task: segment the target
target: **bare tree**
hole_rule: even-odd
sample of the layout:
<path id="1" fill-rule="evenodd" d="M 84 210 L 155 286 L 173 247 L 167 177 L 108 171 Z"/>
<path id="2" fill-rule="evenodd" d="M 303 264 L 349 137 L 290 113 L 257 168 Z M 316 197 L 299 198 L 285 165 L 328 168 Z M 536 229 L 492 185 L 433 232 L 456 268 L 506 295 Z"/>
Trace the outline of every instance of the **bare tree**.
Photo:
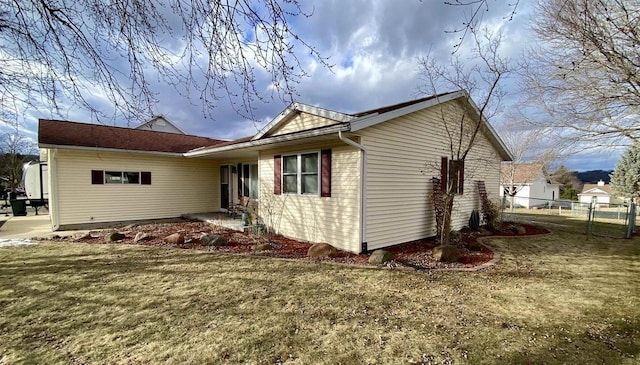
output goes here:
<path id="1" fill-rule="evenodd" d="M 540 45 L 530 50 L 527 56 L 524 89 L 528 96 L 527 104 L 537 115 L 536 124 L 554 127 L 560 135 L 581 146 L 621 145 L 640 140 L 640 124 L 636 121 L 640 110 L 640 3 L 636 1 L 618 0 L 541 0 L 534 26 Z"/>
<path id="2" fill-rule="evenodd" d="M 471 30 L 473 41 L 472 57 L 463 62 L 458 54 L 452 55 L 448 65 L 442 65 L 432 54 L 419 59 L 420 68 L 423 84 L 420 89 L 423 93 L 437 95 L 440 89 L 467 90 L 468 103 L 464 103 L 462 108 L 439 102 L 441 121 L 446 131 L 447 138 L 446 142 L 450 161 L 448 165 L 448 181 L 441 181 L 444 185 L 443 200 L 443 219 L 438 230 L 442 246 L 449 244 L 454 201 L 458 191 L 459 178 L 465 167 L 465 161 L 469 153 L 477 143 L 477 136 L 486 128 L 487 120 L 496 114 L 504 94 L 499 84 L 510 71 L 509 63 L 498 54 L 502 36 L 490 34 L 486 29 L 479 35 L 475 28 Z M 472 117 L 476 112 L 471 110 L 476 105 L 471 99 L 478 101 L 477 108 L 478 117 Z"/>
<path id="3" fill-rule="evenodd" d="M 12 132 L 3 134 L 0 140 L 0 175 L 7 178 L 10 190 L 14 192 L 21 182 L 23 171 L 23 165 L 26 161 L 26 156 L 36 152 L 35 144 L 22 135 L 17 128 Z"/>
<path id="4" fill-rule="evenodd" d="M 451 30 L 445 31 L 447 33 L 459 34 L 458 42 L 454 44 L 454 54 L 463 43 L 467 35 L 475 31 L 479 23 L 481 23 L 485 13 L 489 12 L 490 9 L 489 0 L 455 0 L 444 2 L 446 5 L 465 8 L 470 8 L 471 12 L 465 15 L 464 21 L 460 25 L 460 26 Z M 519 4 L 519 0 L 514 0 L 508 3 L 510 10 L 504 19 L 511 21 L 515 15 Z"/>
<path id="5" fill-rule="evenodd" d="M 196 94 L 205 116 L 209 116 L 219 98 L 229 98 L 237 112 L 252 118 L 252 104 L 258 99 L 262 100 L 270 94 L 289 100 L 295 92 L 295 84 L 305 73 L 298 55 L 309 54 L 322 64 L 329 66 L 316 50 L 295 33 L 288 22 L 293 18 L 310 16 L 296 0 L 170 0 L 161 2 L 141 0 L 83 0 L 0 0 L 0 63 L 0 110 L 14 110 L 17 114 L 29 107 L 43 107 L 58 112 L 73 105 L 80 106 L 92 112 L 95 118 L 106 117 L 97 105 L 106 101 L 114 105 L 113 113 L 122 115 L 126 118 L 144 118 L 150 114 L 156 99 L 152 83 L 174 87 L 186 97 Z M 255 86 L 259 77 L 271 77 L 271 91 L 266 94 Z"/>

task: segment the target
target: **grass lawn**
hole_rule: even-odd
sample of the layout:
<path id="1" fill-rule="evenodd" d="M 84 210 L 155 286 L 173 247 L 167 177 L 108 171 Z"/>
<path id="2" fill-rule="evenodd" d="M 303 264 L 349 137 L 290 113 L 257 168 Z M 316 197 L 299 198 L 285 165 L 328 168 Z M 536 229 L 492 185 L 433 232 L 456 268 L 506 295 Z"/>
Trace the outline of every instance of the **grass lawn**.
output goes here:
<path id="1" fill-rule="evenodd" d="M 555 233 L 549 235 L 512 239 L 494 239 L 491 243 L 502 255 L 501 263 L 488 271 L 472 273 L 455 272 L 437 273 L 369 269 L 136 246 L 45 243 L 0 249 L 0 363 L 89 363 L 93 364 L 168 363 L 297 363 L 301 364 L 402 363 L 538 364 L 542 363 L 627 364 L 640 362 L 640 240 L 585 239 L 583 222 L 562 217 L 518 215 L 519 219 L 540 221 Z"/>

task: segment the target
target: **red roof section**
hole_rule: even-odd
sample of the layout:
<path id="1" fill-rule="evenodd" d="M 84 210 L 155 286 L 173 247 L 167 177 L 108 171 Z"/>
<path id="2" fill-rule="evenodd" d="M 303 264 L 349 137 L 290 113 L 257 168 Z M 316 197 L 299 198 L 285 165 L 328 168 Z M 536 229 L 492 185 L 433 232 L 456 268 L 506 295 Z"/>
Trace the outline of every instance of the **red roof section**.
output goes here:
<path id="1" fill-rule="evenodd" d="M 119 127 L 54 120 L 40 119 L 38 129 L 38 144 L 69 146 L 76 146 L 111 149 L 160 152 L 177 153 L 184 153 L 196 148 L 215 145 L 226 141 L 205 137 Z"/>

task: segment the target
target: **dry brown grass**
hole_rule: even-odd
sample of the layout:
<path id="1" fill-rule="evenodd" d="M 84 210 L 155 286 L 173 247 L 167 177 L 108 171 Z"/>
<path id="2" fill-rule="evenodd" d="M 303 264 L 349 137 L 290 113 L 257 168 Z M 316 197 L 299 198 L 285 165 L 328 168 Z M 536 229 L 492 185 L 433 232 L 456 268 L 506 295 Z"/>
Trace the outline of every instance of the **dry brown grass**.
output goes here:
<path id="1" fill-rule="evenodd" d="M 46 243 L 0 250 L 0 363 L 107 363 L 111 364 L 150 363 L 398 363 L 637 363 L 640 351 L 640 239 L 628 240 L 586 239 L 581 233 L 582 226 L 561 217 L 551 217 L 553 234 L 527 238 L 492 240 L 503 260 L 496 268 L 476 273 L 436 273 L 378 270 L 135 246 Z"/>

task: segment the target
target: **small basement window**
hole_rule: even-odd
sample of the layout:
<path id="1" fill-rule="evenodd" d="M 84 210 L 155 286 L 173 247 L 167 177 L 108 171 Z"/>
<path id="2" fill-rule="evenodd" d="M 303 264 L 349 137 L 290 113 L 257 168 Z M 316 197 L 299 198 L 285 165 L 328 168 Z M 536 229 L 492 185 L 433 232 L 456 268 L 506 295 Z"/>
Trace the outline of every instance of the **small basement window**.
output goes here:
<path id="1" fill-rule="evenodd" d="M 112 171 L 91 170 L 91 180 L 92 184 L 134 184 L 151 185 L 151 172 Z"/>

